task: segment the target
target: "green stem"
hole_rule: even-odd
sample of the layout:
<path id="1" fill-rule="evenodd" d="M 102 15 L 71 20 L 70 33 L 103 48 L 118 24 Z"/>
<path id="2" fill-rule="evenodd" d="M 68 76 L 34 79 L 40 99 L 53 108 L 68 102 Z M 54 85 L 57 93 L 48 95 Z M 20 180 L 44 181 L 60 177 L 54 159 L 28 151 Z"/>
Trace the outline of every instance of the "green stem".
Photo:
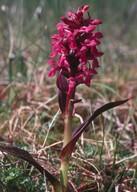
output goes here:
<path id="1" fill-rule="evenodd" d="M 65 120 L 64 121 L 65 125 L 64 134 L 64 140 L 63 147 L 70 141 L 72 134 L 72 122 L 73 114 L 72 116 L 73 110 L 73 106 L 72 99 L 71 101 L 70 99 L 68 112 L 65 116 Z"/>
<path id="2" fill-rule="evenodd" d="M 65 115 L 65 119 L 64 121 L 65 125 L 64 132 L 64 140 L 63 147 L 70 141 L 72 134 L 72 126 L 73 110 L 73 102 L 74 101 L 70 100 L 68 105 L 68 109 Z M 69 159 L 66 159 L 61 162 L 61 167 L 60 169 L 63 182 L 63 185 L 67 188 L 68 171 L 69 167 Z"/>

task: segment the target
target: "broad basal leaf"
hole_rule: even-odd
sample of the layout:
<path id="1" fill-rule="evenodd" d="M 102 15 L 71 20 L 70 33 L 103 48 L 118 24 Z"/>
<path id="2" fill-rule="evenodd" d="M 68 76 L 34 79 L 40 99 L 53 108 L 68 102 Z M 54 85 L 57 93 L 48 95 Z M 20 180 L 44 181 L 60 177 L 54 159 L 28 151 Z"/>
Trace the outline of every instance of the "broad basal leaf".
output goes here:
<path id="1" fill-rule="evenodd" d="M 60 182 L 48 171 L 44 168 L 35 160 L 34 159 L 27 151 L 16 147 L 11 146 L 7 146 L 6 144 L 6 146 L 0 145 L 0 151 L 5 152 L 11 155 L 15 156 L 24 160 L 31 164 L 36 168 L 43 174 L 44 174 L 54 187 L 54 188 L 58 190 L 54 190 L 58 192 L 62 191 Z"/>
<path id="2" fill-rule="evenodd" d="M 110 109 L 120 105 L 128 101 L 128 99 L 123 100 L 114 102 L 112 102 L 108 103 L 97 109 L 90 117 L 73 132 L 72 138 L 66 146 L 64 147 L 63 148 L 61 152 L 61 156 L 60 157 L 62 161 L 64 161 L 68 159 L 70 157 L 72 152 L 74 148 L 76 143 L 81 135 L 85 130 L 90 123 L 97 117 L 104 112 Z"/>

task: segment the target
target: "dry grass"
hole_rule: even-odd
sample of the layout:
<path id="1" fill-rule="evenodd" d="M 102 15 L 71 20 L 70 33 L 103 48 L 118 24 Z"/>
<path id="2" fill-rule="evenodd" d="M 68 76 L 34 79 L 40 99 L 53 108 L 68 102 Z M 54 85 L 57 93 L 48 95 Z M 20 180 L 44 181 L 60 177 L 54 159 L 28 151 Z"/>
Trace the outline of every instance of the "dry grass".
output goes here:
<path id="1" fill-rule="evenodd" d="M 114 81 L 110 81 L 109 75 L 108 78 L 103 79 L 103 78 L 94 79 L 93 84 L 93 88 L 87 88 L 79 87 L 77 95 L 78 98 L 82 98 L 82 102 L 76 106 L 76 116 L 74 119 L 74 128 L 82 122 L 97 108 L 108 101 L 109 99 L 114 100 L 133 96 L 129 103 L 119 107 L 112 111 L 105 113 L 92 124 L 82 136 L 78 143 L 71 160 L 70 170 L 69 174 L 71 189 L 73 191 L 120 191 L 136 191 L 136 187 L 137 145 L 137 128 L 136 124 L 137 120 L 137 113 L 135 93 L 137 88 L 134 81 L 129 81 L 128 84 L 121 85 Z M 1 119 L 0 129 L 1 135 L 1 142 L 16 146 L 20 146 L 22 148 L 27 148 L 30 152 L 40 163 L 43 166 L 58 177 L 60 163 L 59 156 L 62 145 L 63 133 L 63 120 L 58 112 L 57 93 L 56 87 L 52 82 L 48 86 L 46 80 L 41 81 L 41 86 L 39 86 L 39 80 L 35 81 L 39 77 L 34 77 L 30 84 L 26 85 L 22 83 L 13 82 L 11 85 L 1 86 L 1 100 L 4 106 L 1 109 L 0 119 Z M 14 91 L 14 98 L 10 105 L 6 103 L 11 87 Z M 117 91 L 113 88 L 116 94 L 113 94 L 109 88 L 112 88 L 112 84 L 117 87 Z M 16 167 L 20 166 L 19 160 L 16 159 L 11 161 L 16 163 Z M 103 83 L 106 88 L 102 87 Z M 1 166 L 3 164 L 1 159 Z"/>

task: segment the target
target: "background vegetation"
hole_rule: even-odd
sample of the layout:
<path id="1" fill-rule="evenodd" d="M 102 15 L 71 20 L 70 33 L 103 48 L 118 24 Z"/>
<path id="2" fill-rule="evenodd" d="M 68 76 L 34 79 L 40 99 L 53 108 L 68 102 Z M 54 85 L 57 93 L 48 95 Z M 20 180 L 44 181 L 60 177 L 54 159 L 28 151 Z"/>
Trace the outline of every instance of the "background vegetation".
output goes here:
<path id="1" fill-rule="evenodd" d="M 56 32 L 56 24 L 59 22 L 60 16 L 65 15 L 67 11 L 74 11 L 81 5 L 87 4 L 91 5 L 90 12 L 91 17 L 101 19 L 103 22 L 99 29 L 104 35 L 100 49 L 105 53 L 100 62 L 101 66 L 98 70 L 98 75 L 94 78 L 90 89 L 80 85 L 77 91 L 77 97 L 82 99 L 81 105 L 76 106 L 77 115 L 75 118 L 75 126 L 84 120 L 99 106 L 109 101 L 118 100 L 122 98 L 132 98 L 129 103 L 103 114 L 87 130 L 81 138 L 73 155 L 69 175 L 71 184 L 75 191 L 97 191 L 101 192 L 122 191 L 136 191 L 137 185 L 137 95 L 137 63 L 136 59 L 137 51 L 137 27 L 136 23 L 137 15 L 137 0 L 74 0 L 11 0 L 1 0 L 0 3 L 0 142 L 6 144 L 17 146 L 28 150 L 44 166 L 51 171 L 54 175 L 58 176 L 58 167 L 60 164 L 58 157 L 62 146 L 62 135 L 63 131 L 62 120 L 58 113 L 57 92 L 55 84 L 55 78 L 47 78 L 48 68 L 50 67 L 47 63 L 51 49 L 50 42 L 50 36 Z M 0 152 L 0 191 L 9 192 L 16 192 L 51 191 L 51 185 L 34 168 L 27 163 L 19 159 Z"/>

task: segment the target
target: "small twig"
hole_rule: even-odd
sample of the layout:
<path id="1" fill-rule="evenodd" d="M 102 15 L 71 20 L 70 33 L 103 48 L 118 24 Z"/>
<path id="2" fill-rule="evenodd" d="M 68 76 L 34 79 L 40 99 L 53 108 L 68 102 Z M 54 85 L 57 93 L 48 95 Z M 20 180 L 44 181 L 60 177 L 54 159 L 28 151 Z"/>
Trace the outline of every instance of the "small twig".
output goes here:
<path id="1" fill-rule="evenodd" d="M 137 157 L 137 154 L 134 154 L 134 155 L 124 158 L 114 163 L 117 164 L 122 163 L 123 162 Z"/>

